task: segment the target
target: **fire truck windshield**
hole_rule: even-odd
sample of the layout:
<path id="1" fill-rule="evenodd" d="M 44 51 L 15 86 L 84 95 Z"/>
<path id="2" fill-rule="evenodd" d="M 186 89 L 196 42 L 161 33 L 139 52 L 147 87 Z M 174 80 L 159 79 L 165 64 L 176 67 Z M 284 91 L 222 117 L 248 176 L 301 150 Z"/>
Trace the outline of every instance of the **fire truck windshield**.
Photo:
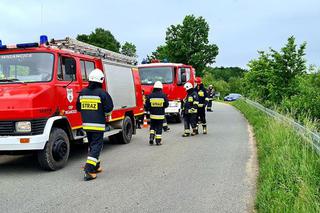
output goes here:
<path id="1" fill-rule="evenodd" d="M 47 82 L 52 80 L 53 73 L 53 69 L 54 55 L 50 53 L 16 53 L 14 54 L 0 54 L 0 84 L 7 83 L 23 82 L 27 83 L 32 82 Z"/>
<path id="2" fill-rule="evenodd" d="M 146 85 L 151 85 L 158 81 L 162 82 L 164 84 L 168 84 L 173 83 L 173 68 L 171 67 L 141 67 L 143 68 L 139 68 L 139 72 L 141 80 L 141 84 Z"/>

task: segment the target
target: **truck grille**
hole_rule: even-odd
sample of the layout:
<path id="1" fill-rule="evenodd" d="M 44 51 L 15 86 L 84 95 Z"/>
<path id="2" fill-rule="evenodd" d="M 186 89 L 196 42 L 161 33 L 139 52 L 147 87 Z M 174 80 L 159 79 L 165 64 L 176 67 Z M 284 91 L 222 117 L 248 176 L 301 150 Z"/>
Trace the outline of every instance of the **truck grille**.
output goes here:
<path id="1" fill-rule="evenodd" d="M 31 120 L 31 132 L 27 133 L 19 133 L 15 131 L 15 122 L 18 122 L 16 121 L 0 121 L 0 136 L 4 136 L 23 135 L 38 135 L 43 133 L 44 129 L 47 119 L 38 119 L 36 120 Z"/>

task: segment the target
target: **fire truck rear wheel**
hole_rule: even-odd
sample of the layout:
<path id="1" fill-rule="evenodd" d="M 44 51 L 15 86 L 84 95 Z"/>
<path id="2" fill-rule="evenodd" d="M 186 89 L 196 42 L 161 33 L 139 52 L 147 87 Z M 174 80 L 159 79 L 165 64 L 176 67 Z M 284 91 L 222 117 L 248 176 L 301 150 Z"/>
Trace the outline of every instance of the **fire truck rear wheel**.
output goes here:
<path id="1" fill-rule="evenodd" d="M 131 118 L 128 116 L 126 116 L 123 121 L 122 131 L 119 133 L 117 135 L 118 142 L 123 144 L 127 144 L 131 142 L 131 140 L 133 133 L 133 124 Z"/>
<path id="2" fill-rule="evenodd" d="M 38 152 L 38 161 L 40 165 L 40 167 L 46 170 L 49 170 L 54 171 L 62 168 L 66 165 L 69 155 L 70 149 L 70 145 L 68 136 L 65 131 L 59 128 L 53 128 L 51 131 L 49 139 L 44 149 Z"/>

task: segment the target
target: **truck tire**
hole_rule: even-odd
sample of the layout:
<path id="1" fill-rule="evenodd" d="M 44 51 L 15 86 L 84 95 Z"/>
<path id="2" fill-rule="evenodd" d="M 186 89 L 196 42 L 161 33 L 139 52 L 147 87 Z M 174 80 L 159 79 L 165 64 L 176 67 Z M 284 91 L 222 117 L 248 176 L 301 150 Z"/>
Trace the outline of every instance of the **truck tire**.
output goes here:
<path id="1" fill-rule="evenodd" d="M 123 144 L 127 144 L 131 142 L 131 140 L 133 133 L 133 124 L 131 118 L 128 116 L 126 116 L 123 121 L 122 130 L 121 132 L 117 134 L 117 139 L 119 143 Z"/>
<path id="2" fill-rule="evenodd" d="M 66 165 L 69 155 L 70 149 L 70 145 L 68 136 L 64 130 L 59 128 L 52 128 L 49 139 L 45 146 L 43 150 L 39 151 L 38 152 L 38 161 L 40 165 L 41 168 L 45 170 L 54 171 L 62 168 Z"/>

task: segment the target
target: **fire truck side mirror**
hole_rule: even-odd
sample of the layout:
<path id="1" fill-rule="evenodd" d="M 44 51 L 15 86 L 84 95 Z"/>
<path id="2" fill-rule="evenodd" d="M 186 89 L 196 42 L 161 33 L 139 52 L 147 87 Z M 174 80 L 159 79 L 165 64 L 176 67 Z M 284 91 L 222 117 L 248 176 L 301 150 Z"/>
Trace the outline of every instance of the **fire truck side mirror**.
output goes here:
<path id="1" fill-rule="evenodd" d="M 76 73 L 76 61 L 72 58 L 65 58 L 65 73 L 68 75 L 75 75 Z"/>

